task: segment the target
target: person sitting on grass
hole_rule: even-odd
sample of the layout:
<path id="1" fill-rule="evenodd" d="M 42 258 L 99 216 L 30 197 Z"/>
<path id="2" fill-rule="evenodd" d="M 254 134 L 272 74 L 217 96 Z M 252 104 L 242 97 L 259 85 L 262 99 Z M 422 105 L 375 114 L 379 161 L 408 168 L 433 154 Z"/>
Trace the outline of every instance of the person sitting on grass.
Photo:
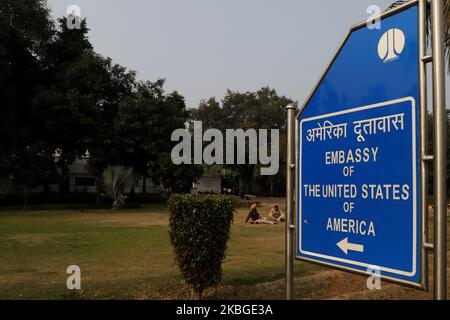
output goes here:
<path id="1" fill-rule="evenodd" d="M 250 209 L 250 211 L 246 219 L 245 223 L 256 224 L 275 224 L 271 221 L 268 221 L 260 215 L 257 209 L 257 205 L 255 204 L 253 204 Z"/>
<path id="2" fill-rule="evenodd" d="M 285 217 L 283 211 L 278 207 L 280 206 L 276 205 L 272 208 L 269 214 L 269 220 L 275 222 L 279 222 L 281 223 L 285 222 Z"/>

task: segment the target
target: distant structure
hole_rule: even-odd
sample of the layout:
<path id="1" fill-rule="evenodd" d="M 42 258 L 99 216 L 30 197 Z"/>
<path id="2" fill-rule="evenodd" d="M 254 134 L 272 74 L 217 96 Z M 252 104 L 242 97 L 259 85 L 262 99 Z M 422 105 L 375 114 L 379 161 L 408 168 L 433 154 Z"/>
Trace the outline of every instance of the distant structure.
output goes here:
<path id="1" fill-rule="evenodd" d="M 96 177 L 92 175 L 89 169 L 89 156 L 76 159 L 68 168 L 68 174 L 66 181 L 69 193 L 88 193 L 95 194 L 97 189 L 97 182 Z M 157 194 L 162 195 L 168 193 L 168 190 L 163 186 L 154 184 L 151 179 L 147 179 L 146 184 L 146 194 Z M 8 177 L 0 177 L 0 194 L 8 194 L 16 192 L 11 181 Z M 142 178 L 134 176 L 130 177 L 130 185 L 134 185 L 134 192 L 137 194 L 143 194 L 143 189 L 144 182 Z M 49 192 L 59 192 L 59 184 L 49 185 Z M 31 190 L 32 193 L 42 193 L 44 189 L 44 186 L 39 186 Z"/>

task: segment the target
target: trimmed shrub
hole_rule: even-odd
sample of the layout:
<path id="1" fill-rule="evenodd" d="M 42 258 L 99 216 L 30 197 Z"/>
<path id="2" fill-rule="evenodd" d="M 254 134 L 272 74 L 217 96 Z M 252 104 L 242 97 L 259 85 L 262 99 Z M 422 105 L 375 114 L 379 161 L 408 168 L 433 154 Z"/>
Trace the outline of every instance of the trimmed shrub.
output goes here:
<path id="1" fill-rule="evenodd" d="M 230 236 L 230 228 L 233 220 L 234 210 L 231 198 L 218 195 L 174 195 L 169 199 L 170 219 L 170 236 L 175 255 L 175 260 L 185 281 L 190 285 L 197 298 L 201 299 L 204 290 L 219 284 L 222 278 L 222 263 L 226 255 L 227 243 Z"/>

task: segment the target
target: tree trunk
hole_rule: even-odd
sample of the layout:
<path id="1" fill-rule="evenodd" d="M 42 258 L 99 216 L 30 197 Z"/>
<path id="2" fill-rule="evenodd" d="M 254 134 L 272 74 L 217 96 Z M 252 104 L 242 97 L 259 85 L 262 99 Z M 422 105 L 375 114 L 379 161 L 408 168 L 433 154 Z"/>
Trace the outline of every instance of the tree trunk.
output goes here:
<path id="1" fill-rule="evenodd" d="M 253 192 L 252 184 L 252 180 L 251 178 L 247 178 L 246 181 L 246 183 L 248 188 L 248 192 L 251 196 Z"/>
<path id="2" fill-rule="evenodd" d="M 70 191 L 70 178 L 68 175 L 68 169 L 66 163 L 66 162 L 63 158 L 61 161 L 61 170 L 62 182 L 59 188 L 59 192 L 64 195 L 69 193 Z"/>
<path id="3" fill-rule="evenodd" d="M 50 187 L 48 183 L 46 183 L 45 185 L 44 183 L 43 190 L 43 199 L 46 201 L 48 201 L 50 197 L 49 198 L 50 191 Z"/>
<path id="4" fill-rule="evenodd" d="M 26 212 L 28 204 L 29 200 L 30 189 L 27 187 L 25 187 L 24 202 L 23 206 L 23 210 L 25 210 Z"/>
<path id="5" fill-rule="evenodd" d="M 147 175 L 143 175 L 143 182 L 142 193 L 145 194 L 147 193 Z"/>
<path id="6" fill-rule="evenodd" d="M 96 204 L 98 207 L 101 203 L 101 178 L 102 177 L 98 176 L 95 178 L 96 182 Z"/>
<path id="7" fill-rule="evenodd" d="M 135 198 L 135 192 L 136 182 L 136 178 L 133 178 L 133 183 L 130 189 L 129 198 L 130 201 L 133 202 L 134 202 Z"/>

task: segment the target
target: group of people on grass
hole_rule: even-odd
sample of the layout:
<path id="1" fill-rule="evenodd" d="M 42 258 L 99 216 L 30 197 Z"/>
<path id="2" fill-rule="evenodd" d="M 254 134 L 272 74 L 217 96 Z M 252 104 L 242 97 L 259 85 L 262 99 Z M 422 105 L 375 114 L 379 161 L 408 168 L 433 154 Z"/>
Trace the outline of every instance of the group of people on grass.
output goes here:
<path id="1" fill-rule="evenodd" d="M 261 216 L 257 209 L 257 205 L 255 204 L 254 204 L 250 207 L 250 211 L 246 219 L 245 223 L 256 224 L 269 224 L 271 225 L 285 222 L 285 218 L 284 214 L 277 204 L 271 210 L 269 214 L 269 218 L 265 218 Z"/>

